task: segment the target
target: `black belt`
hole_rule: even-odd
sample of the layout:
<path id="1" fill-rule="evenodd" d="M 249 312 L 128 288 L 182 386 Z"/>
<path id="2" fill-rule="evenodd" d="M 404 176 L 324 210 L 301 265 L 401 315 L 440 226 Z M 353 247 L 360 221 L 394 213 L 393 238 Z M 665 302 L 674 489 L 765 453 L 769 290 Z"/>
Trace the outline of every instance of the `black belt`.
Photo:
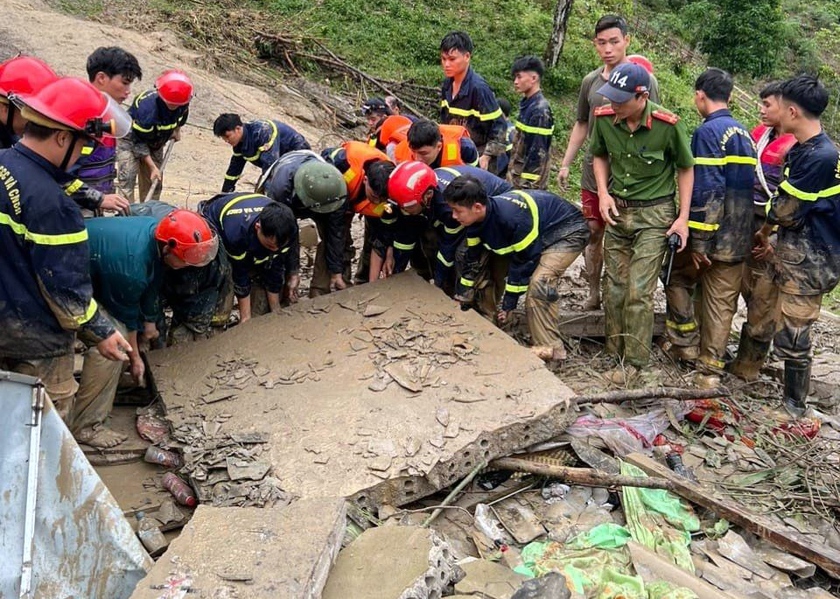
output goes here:
<path id="1" fill-rule="evenodd" d="M 613 196 L 617 207 L 622 208 L 639 208 L 650 207 L 665 204 L 669 202 L 673 203 L 674 199 L 674 195 L 670 195 L 648 200 L 631 200 Z"/>

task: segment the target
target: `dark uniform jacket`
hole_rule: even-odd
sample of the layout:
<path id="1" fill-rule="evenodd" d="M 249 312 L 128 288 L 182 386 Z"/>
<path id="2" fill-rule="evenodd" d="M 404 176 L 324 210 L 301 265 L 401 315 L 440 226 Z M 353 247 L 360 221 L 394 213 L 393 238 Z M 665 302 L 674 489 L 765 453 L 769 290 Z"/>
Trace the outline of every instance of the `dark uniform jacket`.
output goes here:
<path id="1" fill-rule="evenodd" d="M 525 189 L 544 189 L 547 183 L 549 162 L 549 153 L 554 127 L 553 113 L 547 99 L 539 92 L 528 98 L 520 100 L 519 113 L 514 125 L 516 132 L 514 139 L 511 161 L 509 168 L 512 181 L 515 187 Z"/>
<path id="2" fill-rule="evenodd" d="M 318 213 L 305 208 L 295 191 L 294 184 L 294 178 L 300 166 L 312 160 L 324 161 L 321 157 L 311 151 L 296 151 L 288 153 L 279 159 L 271 169 L 262 187 L 262 192 L 274 201 L 285 204 L 290 207 L 298 219 L 308 218 L 322 225 L 326 231 L 325 248 L 325 256 L 328 269 L 331 274 L 338 274 L 343 272 L 343 257 L 345 238 L 345 208 L 340 208 L 330 213 Z"/>
<path id="3" fill-rule="evenodd" d="M 256 193 L 238 192 L 218 195 L 199 204 L 199 213 L 207 220 L 217 233 L 230 261 L 236 297 L 248 297 L 251 290 L 251 272 L 256 267 L 261 273 L 267 291 L 273 293 L 281 293 L 287 274 L 299 272 L 299 237 L 296 229 L 292 239 L 276 253 L 267 249 L 260 243 L 254 226 L 263 208 L 273 201 L 267 197 Z"/>
<path id="4" fill-rule="evenodd" d="M 729 110 L 723 109 L 710 114 L 694 132 L 691 144 L 695 160 L 693 189 L 689 222 L 691 250 L 708 255 L 711 259 L 731 263 L 747 259 L 753 245 L 753 189 L 756 160 L 755 148 L 749 132 L 732 117 Z"/>
<path id="5" fill-rule="evenodd" d="M 816 295 L 830 292 L 840 280 L 840 160 L 837 148 L 825 133 L 821 132 L 817 136 L 793 146 L 788 154 L 782 182 L 768 205 L 767 222 L 779 225 L 775 255 L 776 259 L 777 281 L 783 292 L 795 295 Z"/>
<path id="6" fill-rule="evenodd" d="M 87 145 L 83 148 L 79 160 L 68 172 L 76 178 L 65 187 L 67 191 L 80 207 L 93 211 L 99 210 L 105 194 L 111 194 L 115 192 L 116 164 L 116 141 L 112 139 L 106 139 L 95 145 Z"/>
<path id="7" fill-rule="evenodd" d="M 155 90 L 147 90 L 136 97 L 127 111 L 133 120 L 129 139 L 133 144 L 133 150 L 136 155 L 141 157 L 161 148 L 172 136 L 176 129 L 186 124 L 189 112 L 189 104 L 177 107 L 173 110 L 169 109 Z"/>
<path id="8" fill-rule="evenodd" d="M 154 234 L 159 221 L 152 217 L 133 216 L 116 218 L 104 217 L 87 219 L 86 224 L 89 236 L 90 254 L 90 269 L 95 298 L 115 318 L 124 324 L 129 331 L 139 331 L 146 322 L 157 323 L 163 317 L 160 300 L 164 266 Z"/>
<path id="9" fill-rule="evenodd" d="M 288 152 L 296 150 L 309 150 L 310 146 L 303 136 L 290 126 L 279 121 L 263 119 L 250 122 L 243 125 L 243 135 L 241 140 L 233 149 L 233 155 L 224 178 L 222 192 L 230 192 L 235 189 L 236 183 L 241 176 L 246 162 L 251 162 L 260 168 L 263 172 L 282 156 Z"/>
<path id="10" fill-rule="evenodd" d="M 89 272 L 89 255 L 88 236 L 79 208 L 66 194 L 57 181 L 66 181 L 66 174 L 20 143 L 0 154 L 0 289 L 0 357 L 20 359 L 32 359 L 58 357 L 73 351 L 74 332 L 78 331 L 84 341 L 92 345 L 110 336 L 115 330 L 111 322 L 100 312 L 94 298 Z"/>
<path id="11" fill-rule="evenodd" d="M 479 263 L 478 254 L 483 246 L 496 254 L 509 256 L 510 262 L 502 305 L 502 310 L 509 311 L 515 308 L 521 295 L 527 291 L 531 276 L 538 264 L 543 251 L 547 248 L 571 238 L 585 241 L 588 237 L 588 226 L 580 210 L 569 202 L 547 191 L 525 191 L 515 190 L 502 195 L 489 198 L 485 218 L 482 222 L 471 226 L 466 230 L 468 253 L 464 271 L 459 281 L 456 295 L 465 297 L 477 278 L 472 268 Z"/>
<path id="12" fill-rule="evenodd" d="M 470 67 L 462 83 L 457 96 L 453 96 L 453 78 L 445 78 L 441 86 L 440 119 L 441 124 L 458 124 L 466 127 L 479 152 L 494 156 L 505 154 L 506 138 L 506 128 L 502 111 L 499 107 L 495 95 L 485 80 Z"/>

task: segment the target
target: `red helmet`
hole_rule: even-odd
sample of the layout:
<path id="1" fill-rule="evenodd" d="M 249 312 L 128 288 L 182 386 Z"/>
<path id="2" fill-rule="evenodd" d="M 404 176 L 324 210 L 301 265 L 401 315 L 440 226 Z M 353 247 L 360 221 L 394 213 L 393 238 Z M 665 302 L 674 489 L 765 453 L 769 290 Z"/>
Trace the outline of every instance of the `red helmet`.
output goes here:
<path id="1" fill-rule="evenodd" d="M 13 94 L 12 99 L 16 105 L 20 107 L 22 116 L 27 120 L 49 128 L 76 131 L 96 139 L 104 137 L 122 137 L 129 132 L 131 125 L 131 118 L 113 99 L 98 90 L 91 84 L 78 78 L 65 77 L 59 78 L 30 94 Z"/>
<path id="2" fill-rule="evenodd" d="M 176 106 L 183 106 L 189 103 L 193 95 L 193 86 L 188 76 L 182 71 L 173 69 L 166 71 L 157 78 L 155 86 L 161 99 L 167 103 Z"/>
<path id="3" fill-rule="evenodd" d="M 38 91 L 48 84 L 58 79 L 58 75 L 44 62 L 37 58 L 26 56 L 18 56 L 0 64 L 0 97 L 8 97 L 11 93 L 22 94 L 31 94 Z"/>
<path id="4" fill-rule="evenodd" d="M 649 74 L 653 74 L 654 70 L 652 62 L 642 55 L 635 54 L 633 55 L 627 56 L 628 61 L 643 67 Z"/>
<path id="5" fill-rule="evenodd" d="M 171 253 L 185 262 L 189 265 L 198 267 L 205 266 L 215 258 L 218 250 L 218 237 L 205 220 L 197 213 L 184 209 L 176 209 L 161 220 L 155 230 L 155 239 L 166 244 L 170 249 Z"/>
<path id="6" fill-rule="evenodd" d="M 388 180 L 388 196 L 401 208 L 411 207 L 422 202 L 423 196 L 429 188 L 436 187 L 438 182 L 434 171 L 427 165 L 418 161 L 403 162 L 395 168 Z"/>

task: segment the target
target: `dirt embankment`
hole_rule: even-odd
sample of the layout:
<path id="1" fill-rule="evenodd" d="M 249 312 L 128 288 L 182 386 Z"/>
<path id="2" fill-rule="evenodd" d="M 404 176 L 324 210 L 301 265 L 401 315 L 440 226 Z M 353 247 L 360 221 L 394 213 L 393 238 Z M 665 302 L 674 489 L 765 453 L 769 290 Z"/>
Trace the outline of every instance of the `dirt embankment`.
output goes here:
<path id="1" fill-rule="evenodd" d="M 176 147 L 165 175 L 165 192 L 162 199 L 193 208 L 198 201 L 218 192 L 230 155 L 230 147 L 212 135 L 212 122 L 221 112 L 238 112 L 245 120 L 253 118 L 275 118 L 288 123 L 302 133 L 314 147 L 330 132 L 319 127 L 318 123 L 328 122 L 321 110 L 281 83 L 269 90 L 241 84 L 220 77 L 197 66 L 200 56 L 182 47 L 173 33 L 166 31 L 144 34 L 99 23 L 81 20 L 58 13 L 39 0 L 0 0 L 0 60 L 20 53 L 32 54 L 48 62 L 59 74 L 86 77 L 85 66 L 87 56 L 98 46 L 118 45 L 136 55 L 144 72 L 144 79 L 134 85 L 133 92 L 137 93 L 153 85 L 157 75 L 167 68 L 179 68 L 189 73 L 195 85 L 196 95 L 191 107 L 190 123 Z M 245 181 L 255 181 L 259 171 L 250 167 L 245 170 Z M 247 189 L 247 183 L 240 183 L 240 189 Z"/>

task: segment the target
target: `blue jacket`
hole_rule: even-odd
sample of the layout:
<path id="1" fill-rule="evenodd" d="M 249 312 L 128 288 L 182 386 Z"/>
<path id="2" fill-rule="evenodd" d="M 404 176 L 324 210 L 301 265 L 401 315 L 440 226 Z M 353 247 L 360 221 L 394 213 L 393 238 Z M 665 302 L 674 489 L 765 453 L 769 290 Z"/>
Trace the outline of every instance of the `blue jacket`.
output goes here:
<path id="1" fill-rule="evenodd" d="M 269 198 L 259 194 L 240 192 L 226 194 L 220 194 L 200 203 L 198 207 L 199 212 L 207 220 L 217 233 L 230 261 L 236 297 L 248 297 L 251 289 L 251 271 L 256 267 L 264 273 L 265 288 L 269 293 L 281 293 L 287 274 L 299 272 L 299 239 L 297 226 L 292 239 L 276 253 L 267 249 L 260 243 L 254 226 L 263 208 L 273 201 Z"/>
<path id="2" fill-rule="evenodd" d="M 310 146 L 303 136 L 290 126 L 279 121 L 263 119 L 249 122 L 243 126 L 243 135 L 241 140 L 233 149 L 233 155 L 224 178 L 222 193 L 233 191 L 238 180 L 242 175 L 246 162 L 251 162 L 260 168 L 263 172 L 282 156 L 288 152 L 296 150 L 309 150 Z"/>
<path id="3" fill-rule="evenodd" d="M 755 148 L 750 133 L 732 117 L 729 110 L 723 109 L 710 114 L 693 134 L 691 145 L 695 159 L 693 188 L 689 226 L 691 233 L 691 250 L 708 255 L 712 259 L 732 263 L 747 259 L 753 244 L 754 220 L 753 191 L 755 167 L 757 162 Z"/>
<path id="4" fill-rule="evenodd" d="M 116 164 L 116 144 L 114 140 L 105 140 L 104 142 L 83 147 L 80 158 L 67 172 L 77 178 L 64 188 L 80 207 L 95 211 L 100 208 L 105 194 L 111 194 L 115 192 Z"/>
<path id="5" fill-rule="evenodd" d="M 519 113 L 514 125 L 516 132 L 509 170 L 514 187 L 521 188 L 544 189 L 547 183 L 548 173 L 549 154 L 554 128 L 554 122 L 552 110 L 547 99 L 539 92 L 528 98 L 521 99 L 519 107 Z"/>
<path id="6" fill-rule="evenodd" d="M 112 316 L 124 324 L 129 331 L 140 331 L 145 322 L 157 323 L 163 317 L 160 300 L 164 265 L 154 233 L 159 221 L 154 217 L 132 216 L 118 218 L 104 217 L 87 219 L 86 223 L 90 247 L 90 269 L 95 298 Z"/>
<path id="7" fill-rule="evenodd" d="M 395 263 L 394 273 L 403 272 L 408 266 L 411 255 L 426 229 L 430 226 L 437 232 L 438 250 L 434 267 L 434 282 L 439 287 L 443 287 L 444 283 L 452 274 L 457 249 L 464 238 L 464 228 L 453 217 L 451 208 L 444 199 L 443 193 L 447 186 L 456 178 L 463 175 L 470 175 L 479 179 L 489 196 L 497 195 L 513 190 L 512 186 L 506 181 L 478 167 L 467 165 L 435 168 L 438 183 L 431 201 L 420 215 L 409 215 L 401 211 L 396 211 L 396 218 L 392 220 L 385 219 L 378 231 L 382 237 L 384 246 L 392 246 Z"/>
<path id="8" fill-rule="evenodd" d="M 320 156 L 310 151 L 296 151 L 288 153 L 281 158 L 272 169 L 264 183 L 262 192 L 272 200 L 290 207 L 297 218 L 302 219 L 308 218 L 322 225 L 326 233 L 325 246 L 325 256 L 328 269 L 331 274 L 338 274 L 344 271 L 343 261 L 345 237 L 345 226 L 346 200 L 344 208 L 340 208 L 330 213 L 320 213 L 309 210 L 305 207 L 295 191 L 294 178 L 300 166 L 312 160 L 325 161 Z"/>
<path id="9" fill-rule="evenodd" d="M 145 156 L 162 147 L 172 136 L 176 129 L 186 124 L 189 112 L 189 104 L 170 110 L 159 96 L 156 90 L 152 89 L 143 92 L 136 97 L 127 111 L 133 120 L 131 131 L 129 137 L 134 145 L 133 150 L 137 156 Z"/>
<path id="10" fill-rule="evenodd" d="M 840 281 L 840 154 L 830 138 L 823 132 L 803 143 L 796 143 L 788 153 L 784 177 L 775 195 L 768 204 L 767 222 L 779 226 L 775 255 L 776 261 L 777 281 L 784 292 L 796 295 L 815 295 L 830 292 Z"/>
<path id="11" fill-rule="evenodd" d="M 8 358 L 32 359 L 56 357 L 73 352 L 74 331 L 87 343 L 94 344 L 111 335 L 115 330 L 111 322 L 99 310 L 95 301 L 88 268 L 89 258 L 88 234 L 78 207 L 60 187 L 68 177 L 50 163 L 21 144 L 0 153 L 0 290 L 0 356 Z"/>
<path id="12" fill-rule="evenodd" d="M 515 190 L 489 199 L 484 220 L 469 227 L 466 231 L 467 255 L 464 270 L 458 283 L 457 295 L 464 295 L 475 283 L 482 245 L 495 254 L 510 256 L 509 268 L 502 307 L 505 311 L 514 310 L 520 296 L 527 291 L 531 276 L 539 263 L 542 253 L 546 248 L 570 238 L 582 240 L 583 245 L 588 237 L 588 226 L 580 210 L 572 204 L 550 192 L 538 190 L 526 191 Z"/>
<path id="13" fill-rule="evenodd" d="M 479 152 L 495 156 L 505 153 L 506 141 L 506 127 L 505 120 L 494 93 L 484 79 L 470 67 L 462 83 L 457 96 L 453 96 L 453 78 L 445 78 L 441 86 L 440 119 L 441 124 L 458 124 L 466 127 Z M 486 152 L 485 148 L 488 144 L 490 152 Z"/>

